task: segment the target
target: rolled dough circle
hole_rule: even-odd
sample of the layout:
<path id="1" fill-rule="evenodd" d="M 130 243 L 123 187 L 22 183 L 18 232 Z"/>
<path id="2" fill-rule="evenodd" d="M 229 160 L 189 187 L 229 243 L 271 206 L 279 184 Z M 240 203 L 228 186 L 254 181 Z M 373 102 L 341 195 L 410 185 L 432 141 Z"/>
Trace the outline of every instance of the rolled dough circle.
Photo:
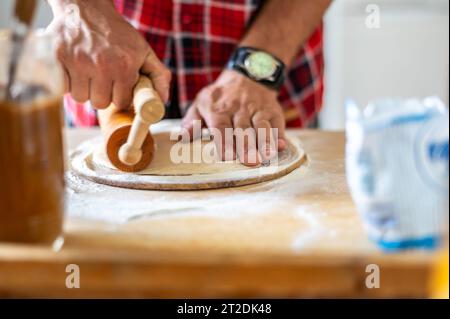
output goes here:
<path id="1" fill-rule="evenodd" d="M 298 168 L 305 163 L 307 158 L 298 138 L 287 136 L 288 148 L 280 154 L 278 159 L 269 166 L 264 166 L 257 168 L 251 168 L 244 166 L 237 161 L 224 162 L 218 161 L 212 156 L 213 142 L 207 141 L 198 141 L 188 144 L 182 144 L 175 140 L 170 139 L 171 133 L 180 129 L 177 121 L 164 121 L 152 127 L 152 133 L 155 143 L 154 159 L 147 169 L 138 173 L 127 173 L 116 170 L 108 160 L 104 149 L 103 140 L 101 136 L 85 142 L 70 154 L 71 169 L 78 175 L 92 181 L 99 183 L 117 187 L 146 190 L 200 190 L 244 186 L 269 181 L 286 175 Z"/>

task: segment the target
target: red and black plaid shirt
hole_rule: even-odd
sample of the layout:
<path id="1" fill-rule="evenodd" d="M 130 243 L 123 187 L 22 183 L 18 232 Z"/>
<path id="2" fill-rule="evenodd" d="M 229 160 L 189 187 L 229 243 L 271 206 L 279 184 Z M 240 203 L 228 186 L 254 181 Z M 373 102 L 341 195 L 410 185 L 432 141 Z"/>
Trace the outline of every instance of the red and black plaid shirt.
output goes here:
<path id="1" fill-rule="evenodd" d="M 135 28 L 141 32 L 161 60 L 173 69 L 180 112 L 183 115 L 200 90 L 214 81 L 220 74 L 265 0 L 115 0 L 116 8 Z M 306 125 L 314 118 L 322 105 L 324 61 L 322 47 L 322 26 L 315 31 L 304 45 L 288 71 L 287 80 L 280 92 L 279 99 L 284 108 L 287 124 L 291 127 L 301 127 Z M 96 125 L 95 113 L 89 105 L 80 105 L 66 98 L 66 108 L 70 122 L 75 125 Z"/>

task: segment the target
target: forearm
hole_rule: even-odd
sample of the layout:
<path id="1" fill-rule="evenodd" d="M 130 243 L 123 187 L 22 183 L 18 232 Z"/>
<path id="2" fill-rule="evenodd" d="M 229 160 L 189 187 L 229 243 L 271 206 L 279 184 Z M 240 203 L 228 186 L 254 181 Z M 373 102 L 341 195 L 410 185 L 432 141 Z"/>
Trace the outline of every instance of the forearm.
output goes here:
<path id="1" fill-rule="evenodd" d="M 332 0 L 269 0 L 266 4 L 240 44 L 242 46 L 249 46 L 264 50 L 280 58 L 285 64 L 289 65 L 295 57 L 301 47 L 315 29 L 320 23 L 325 12 Z"/>

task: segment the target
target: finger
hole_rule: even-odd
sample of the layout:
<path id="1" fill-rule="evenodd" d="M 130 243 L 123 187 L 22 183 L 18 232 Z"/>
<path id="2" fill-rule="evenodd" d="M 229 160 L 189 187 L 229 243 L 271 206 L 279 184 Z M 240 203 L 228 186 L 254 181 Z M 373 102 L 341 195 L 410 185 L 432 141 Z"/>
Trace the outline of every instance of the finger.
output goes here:
<path id="1" fill-rule="evenodd" d="M 133 85 L 131 81 L 126 82 L 124 81 L 116 81 L 113 83 L 112 96 L 112 100 L 117 108 L 125 110 L 130 108 L 132 103 L 133 93 L 134 83 Z"/>
<path id="2" fill-rule="evenodd" d="M 201 137 L 201 131 L 204 123 L 203 122 L 202 117 L 201 117 L 195 104 L 193 104 L 188 110 L 181 123 L 182 128 L 186 129 L 189 134 L 190 138 L 190 142 L 191 141 L 195 140 Z"/>
<path id="3" fill-rule="evenodd" d="M 264 162 L 268 162 L 277 155 L 277 152 L 273 135 L 271 128 L 271 124 L 267 118 L 263 113 L 257 113 L 253 118 L 252 122 L 253 126 L 256 131 L 257 135 L 257 139 L 258 149 Z"/>
<path id="4" fill-rule="evenodd" d="M 235 130 L 236 142 L 236 150 L 239 160 L 243 165 L 251 167 L 255 167 L 260 165 L 261 161 L 260 155 L 257 150 L 256 137 L 256 133 L 251 124 L 248 114 L 241 114 L 236 115 L 233 120 Z"/>
<path id="5" fill-rule="evenodd" d="M 230 161 L 236 159 L 236 154 L 234 148 L 234 138 L 232 122 L 231 118 L 227 115 L 222 114 L 218 115 L 216 114 L 212 114 L 204 118 L 207 125 L 210 130 L 213 137 L 216 148 L 219 158 L 223 161 Z"/>
<path id="6" fill-rule="evenodd" d="M 148 75 L 152 81 L 156 91 L 157 91 L 164 103 L 168 102 L 170 95 L 171 73 L 166 67 L 158 58 L 152 50 L 147 56 L 141 69 L 141 72 Z"/>
<path id="7" fill-rule="evenodd" d="M 55 32 L 55 38 L 56 38 L 54 46 L 55 48 L 55 55 L 60 63 L 63 72 L 64 82 L 64 93 L 70 93 L 71 91 L 71 79 L 69 71 L 65 64 L 66 62 L 67 51 L 66 48 L 64 41 L 60 38 L 59 39 Z M 52 31 L 50 25 L 49 28 L 45 32 L 49 34 L 55 31 Z"/>
<path id="8" fill-rule="evenodd" d="M 270 122 L 273 129 L 276 129 L 278 134 L 273 134 L 276 136 L 278 144 L 278 151 L 283 151 L 286 149 L 287 145 L 285 133 L 286 122 L 283 116 L 281 115 L 273 118 Z"/>
<path id="9" fill-rule="evenodd" d="M 90 98 L 91 103 L 95 109 L 105 109 L 111 104 L 112 100 L 112 90 L 113 86 L 112 82 L 103 77 L 98 77 L 91 79 Z"/>
<path id="10" fill-rule="evenodd" d="M 74 100 L 79 103 L 84 103 L 88 101 L 89 100 L 90 92 L 89 93 L 90 87 L 90 78 L 84 75 L 75 73 L 76 72 L 70 72 L 70 92 Z"/>

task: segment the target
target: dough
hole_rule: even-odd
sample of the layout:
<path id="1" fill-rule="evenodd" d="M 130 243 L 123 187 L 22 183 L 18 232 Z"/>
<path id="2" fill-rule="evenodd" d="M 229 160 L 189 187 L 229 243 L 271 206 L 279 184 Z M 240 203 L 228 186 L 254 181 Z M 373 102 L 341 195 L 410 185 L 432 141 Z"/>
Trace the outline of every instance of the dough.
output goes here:
<path id="1" fill-rule="evenodd" d="M 237 161 L 229 162 L 216 161 L 213 156 L 214 142 L 199 142 L 188 144 L 183 144 L 185 148 L 184 154 L 188 154 L 185 162 L 174 164 L 170 157 L 171 150 L 181 155 L 180 149 L 182 144 L 169 139 L 171 132 L 179 129 L 179 123 L 175 121 L 163 121 L 151 127 L 155 143 L 155 156 L 149 167 L 139 174 L 122 172 L 112 167 L 105 154 L 103 137 L 99 136 L 83 143 L 70 154 L 71 168 L 75 174 L 94 182 L 118 187 L 146 190 L 201 190 L 233 187 L 249 185 L 269 181 L 287 175 L 307 162 L 307 157 L 297 137 L 287 135 L 288 149 L 280 154 L 277 162 L 272 162 L 270 166 L 263 166 L 256 168 L 246 167 Z M 182 157 L 174 155 L 174 161 L 180 161 Z M 207 162 L 203 162 L 200 153 Z M 189 162 L 189 157 L 196 162 Z"/>
<path id="2" fill-rule="evenodd" d="M 186 175 L 209 174 L 219 173 L 229 171 L 251 170 L 237 161 L 228 161 L 226 162 L 218 161 L 214 155 L 215 146 L 213 141 L 204 141 L 198 140 L 192 143 L 183 143 L 170 140 L 171 132 L 155 132 L 153 136 L 155 143 L 155 151 L 153 160 L 149 167 L 143 171 L 134 174 L 141 175 L 154 175 L 158 176 L 175 175 L 181 176 Z M 117 170 L 110 162 L 107 157 L 104 146 L 94 151 L 93 159 L 93 163 L 101 167 L 110 169 Z M 171 150 L 173 153 L 173 161 L 171 158 Z M 173 136 L 177 136 L 176 131 Z"/>

